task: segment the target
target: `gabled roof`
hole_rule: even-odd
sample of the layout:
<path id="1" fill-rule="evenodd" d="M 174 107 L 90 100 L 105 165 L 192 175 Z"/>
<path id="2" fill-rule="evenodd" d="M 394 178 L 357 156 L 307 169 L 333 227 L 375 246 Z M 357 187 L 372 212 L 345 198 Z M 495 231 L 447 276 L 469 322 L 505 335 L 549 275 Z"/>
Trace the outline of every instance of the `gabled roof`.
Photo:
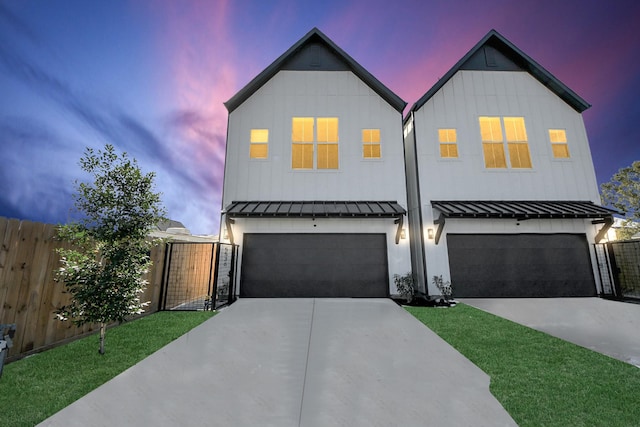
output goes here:
<path id="1" fill-rule="evenodd" d="M 455 75 L 460 70 L 485 70 L 508 71 L 526 71 L 578 112 L 580 113 L 592 106 L 583 99 L 531 58 L 495 30 L 492 30 L 463 57 L 423 96 L 412 106 L 411 111 L 417 111 Z"/>
<path id="2" fill-rule="evenodd" d="M 252 80 L 229 100 L 224 103 L 229 113 L 233 111 L 265 84 L 280 70 L 288 70 L 351 71 L 395 109 L 401 113 L 408 104 L 384 85 L 333 42 L 317 28 L 314 28 Z"/>

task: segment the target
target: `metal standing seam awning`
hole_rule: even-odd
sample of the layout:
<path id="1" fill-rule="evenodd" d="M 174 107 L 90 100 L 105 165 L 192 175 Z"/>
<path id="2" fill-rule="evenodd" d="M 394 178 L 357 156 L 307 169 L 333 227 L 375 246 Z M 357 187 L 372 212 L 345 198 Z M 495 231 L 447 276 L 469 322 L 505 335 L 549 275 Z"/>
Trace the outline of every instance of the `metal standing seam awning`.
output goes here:
<path id="1" fill-rule="evenodd" d="M 234 201 L 225 208 L 225 218 L 228 235 L 233 243 L 233 237 L 231 226 L 234 222 L 233 218 L 366 218 L 394 218 L 398 227 L 396 235 L 396 245 L 399 241 L 403 225 L 403 220 L 406 210 L 395 201 Z"/>
<path id="2" fill-rule="evenodd" d="M 440 213 L 439 218 L 433 222 L 438 225 L 435 239 L 438 244 L 446 218 L 512 218 L 521 220 L 532 219 L 572 219 L 577 218 L 594 219 L 593 224 L 603 223 L 604 225 L 595 237 L 596 243 L 601 239 L 613 223 L 613 214 L 618 212 L 608 208 L 597 205 L 589 201 L 431 201 L 432 208 Z"/>

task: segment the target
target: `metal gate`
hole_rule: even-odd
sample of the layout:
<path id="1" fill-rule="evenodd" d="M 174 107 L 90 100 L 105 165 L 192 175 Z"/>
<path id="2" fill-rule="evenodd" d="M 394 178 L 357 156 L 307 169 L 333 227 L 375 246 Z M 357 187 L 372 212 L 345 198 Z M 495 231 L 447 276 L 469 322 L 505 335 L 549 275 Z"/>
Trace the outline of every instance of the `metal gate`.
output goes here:
<path id="1" fill-rule="evenodd" d="M 598 271 L 601 282 L 603 286 L 603 296 L 610 296 L 620 298 L 625 298 L 640 299 L 640 241 L 617 241 L 594 245 L 595 252 L 598 265 Z"/>
<path id="2" fill-rule="evenodd" d="M 233 302 L 234 294 L 234 279 L 236 268 L 237 245 L 216 243 L 186 242 L 168 242 L 166 248 L 162 286 L 159 306 L 161 310 L 208 310 L 215 309 Z"/>

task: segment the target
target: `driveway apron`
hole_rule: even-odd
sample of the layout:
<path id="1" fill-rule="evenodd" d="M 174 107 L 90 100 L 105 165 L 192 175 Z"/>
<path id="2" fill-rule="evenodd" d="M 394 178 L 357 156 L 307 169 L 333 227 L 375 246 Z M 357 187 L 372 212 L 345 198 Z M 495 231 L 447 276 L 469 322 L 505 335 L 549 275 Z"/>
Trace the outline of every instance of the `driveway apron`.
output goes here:
<path id="1" fill-rule="evenodd" d="M 241 299 L 214 317 L 43 422 L 44 426 L 163 426 L 186 425 L 264 426 L 514 426 L 514 422 L 489 391 L 489 377 L 399 306 L 387 299 Z"/>

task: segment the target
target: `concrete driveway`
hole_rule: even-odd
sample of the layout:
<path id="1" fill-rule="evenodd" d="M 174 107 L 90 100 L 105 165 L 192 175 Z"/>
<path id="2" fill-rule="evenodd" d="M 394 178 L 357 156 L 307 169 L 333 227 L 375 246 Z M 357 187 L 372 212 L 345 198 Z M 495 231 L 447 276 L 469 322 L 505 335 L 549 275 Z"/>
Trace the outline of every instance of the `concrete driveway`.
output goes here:
<path id="1" fill-rule="evenodd" d="M 477 299 L 463 298 L 461 302 L 529 327 L 631 364 L 640 367 L 640 305 L 597 298 L 557 298 Z"/>
<path id="2" fill-rule="evenodd" d="M 216 316 L 42 423 L 46 426 L 163 426 L 186 425 L 262 426 L 514 426 L 514 422 L 489 391 L 489 377 L 391 300 L 381 299 L 242 299 Z"/>

